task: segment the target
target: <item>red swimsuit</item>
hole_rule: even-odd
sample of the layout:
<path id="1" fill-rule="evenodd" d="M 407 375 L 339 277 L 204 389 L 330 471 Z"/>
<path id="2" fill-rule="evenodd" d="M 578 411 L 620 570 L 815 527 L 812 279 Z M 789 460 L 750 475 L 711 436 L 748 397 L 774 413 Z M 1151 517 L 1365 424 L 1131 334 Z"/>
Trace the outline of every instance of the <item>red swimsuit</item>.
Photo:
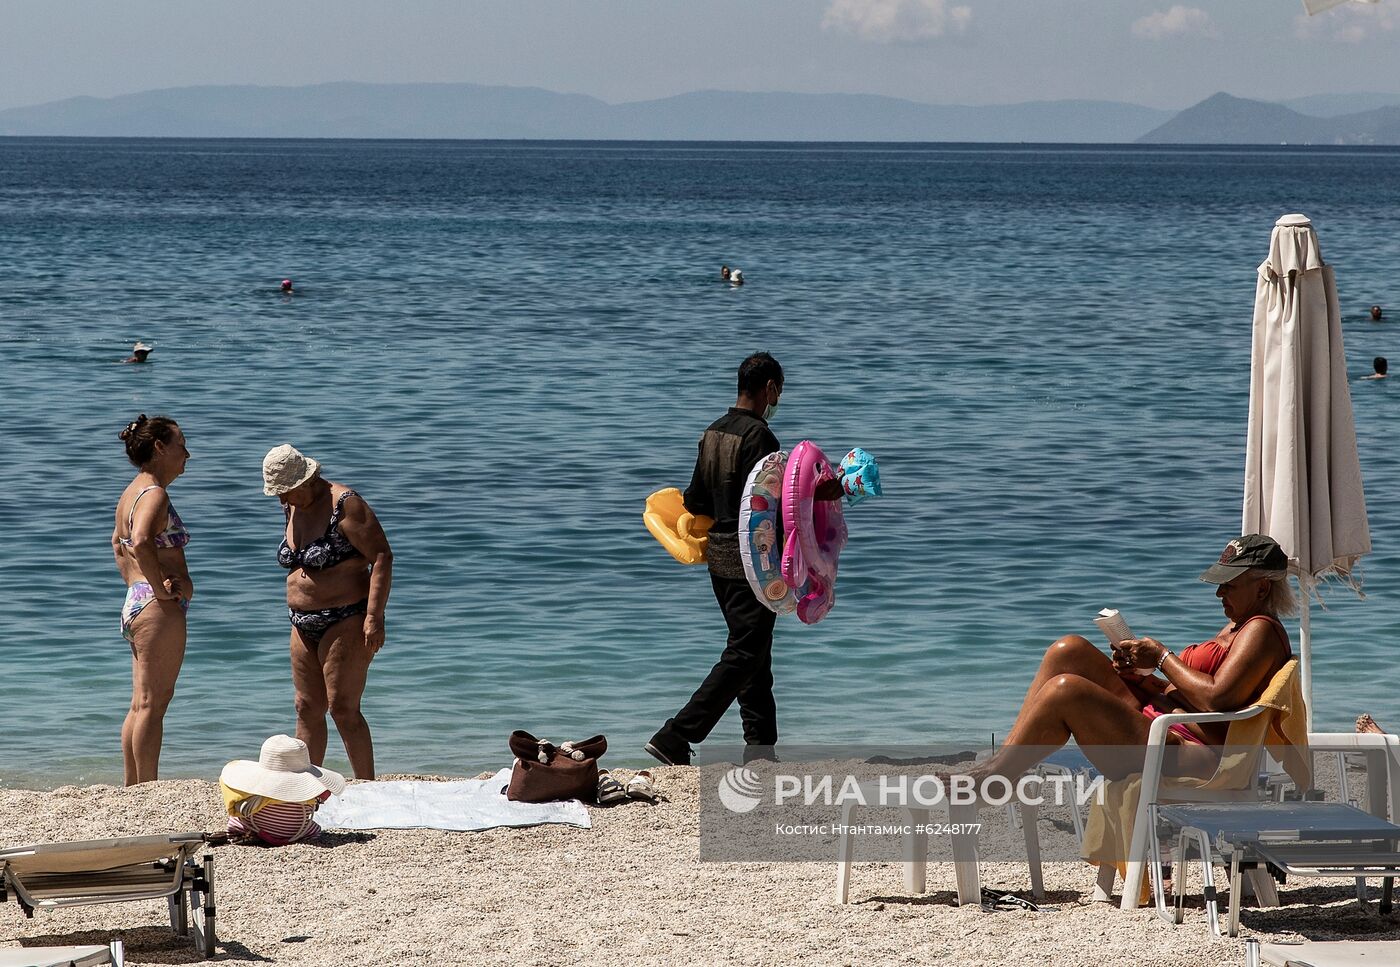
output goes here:
<path id="1" fill-rule="evenodd" d="M 1235 638 L 1251 622 L 1260 618 L 1272 622 L 1283 640 L 1287 642 L 1287 634 L 1281 622 L 1269 615 L 1256 615 L 1246 621 L 1228 635 L 1228 641 L 1222 643 L 1219 636 L 1212 640 L 1187 646 L 1179 656 L 1180 660 L 1190 668 L 1213 676 L 1223 663 Z M 1174 724 L 1168 729 L 1184 742 L 1199 745 L 1208 744 L 1183 724 Z M 1150 702 L 1140 710 L 1151 720 L 1165 714 L 1170 714 L 1157 709 Z"/>

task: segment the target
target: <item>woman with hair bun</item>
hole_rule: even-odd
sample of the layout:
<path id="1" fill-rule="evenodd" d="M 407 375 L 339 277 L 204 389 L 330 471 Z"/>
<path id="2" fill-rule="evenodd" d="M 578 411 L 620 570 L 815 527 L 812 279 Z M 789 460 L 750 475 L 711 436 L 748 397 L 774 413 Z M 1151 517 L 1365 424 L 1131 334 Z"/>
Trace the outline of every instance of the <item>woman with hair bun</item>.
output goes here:
<path id="1" fill-rule="evenodd" d="M 189 456 L 182 431 L 172 418 L 142 414 L 119 433 L 129 460 L 139 471 L 124 490 L 116 507 L 112 545 L 117 567 L 128 588 L 119 625 L 132 650 L 132 702 L 121 731 L 126 786 L 157 779 L 164 715 L 173 694 L 186 646 L 186 613 L 193 589 L 183 552 L 190 535 L 171 503 L 166 488 L 184 472 Z"/>

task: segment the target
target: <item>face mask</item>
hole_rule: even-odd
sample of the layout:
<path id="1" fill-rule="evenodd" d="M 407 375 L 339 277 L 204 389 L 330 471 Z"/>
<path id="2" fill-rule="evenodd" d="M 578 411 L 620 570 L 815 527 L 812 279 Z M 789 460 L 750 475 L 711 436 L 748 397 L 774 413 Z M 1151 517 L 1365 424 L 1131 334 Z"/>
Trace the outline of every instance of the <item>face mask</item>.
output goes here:
<path id="1" fill-rule="evenodd" d="M 763 413 L 763 418 L 766 422 L 772 419 L 778 408 L 778 402 L 774 402 L 767 405 Z"/>

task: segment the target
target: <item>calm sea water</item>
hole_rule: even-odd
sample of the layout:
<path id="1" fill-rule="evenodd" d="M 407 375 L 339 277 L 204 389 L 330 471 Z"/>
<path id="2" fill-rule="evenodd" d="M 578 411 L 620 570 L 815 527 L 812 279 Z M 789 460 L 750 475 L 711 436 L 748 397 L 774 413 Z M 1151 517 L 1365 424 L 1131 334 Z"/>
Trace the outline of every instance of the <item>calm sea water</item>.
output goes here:
<path id="1" fill-rule="evenodd" d="M 1000 147 L 33 140 L 0 140 L 0 297 L 4 630 L 0 637 L 0 783 L 38 785 L 120 779 L 118 732 L 129 694 L 129 652 L 116 627 L 123 591 L 109 552 L 113 503 L 132 473 L 115 434 L 137 412 L 172 414 L 184 426 L 194 458 L 171 494 L 193 534 L 189 652 L 166 724 L 163 773 L 206 776 L 293 723 L 277 502 L 260 494 L 259 460 L 271 445 L 293 441 L 375 506 L 397 554 L 387 640 L 364 697 L 381 771 L 467 773 L 507 763 L 506 734 L 519 727 L 560 739 L 607 732 L 618 766 L 642 761 L 640 745 L 686 698 L 721 650 L 724 631 L 703 570 L 677 566 L 646 533 L 639 516 L 648 492 L 687 480 L 699 431 L 731 402 L 736 362 L 759 347 L 778 354 L 789 376 L 775 431 L 787 446 L 809 437 L 836 454 L 857 443 L 879 456 L 886 495 L 850 511 L 838 607 L 815 628 L 785 618 L 777 631 L 775 671 L 783 737 L 796 743 L 978 739 L 1005 730 L 1045 643 L 1070 630 L 1097 636 L 1089 618 L 1102 606 L 1121 607 L 1135 628 L 1178 647 L 1211 635 L 1224 621 L 1211 589 L 1194 577 L 1239 530 L 1254 275 L 1277 215 L 1307 212 L 1338 275 L 1350 368 L 1360 377 L 1375 354 L 1400 359 L 1400 151 L 1323 149 L 1207 150 Z M 1400 384 L 1357 382 L 1352 389 L 1376 551 L 1366 559 L 1367 600 L 1337 590 L 1315 617 L 1317 722 L 1343 728 L 1359 710 L 1400 721 L 1395 654 L 1400 638 L 1400 468 L 1394 436 Z M 156 343 L 151 366 L 116 365 L 137 338 Z M 736 291 L 716 282 L 720 262 L 742 267 L 749 285 Z M 739 741 L 733 711 L 713 740 Z M 1386 323 L 1366 319 L 1373 301 L 1391 308 Z M 333 734 L 329 764 L 345 764 Z"/>

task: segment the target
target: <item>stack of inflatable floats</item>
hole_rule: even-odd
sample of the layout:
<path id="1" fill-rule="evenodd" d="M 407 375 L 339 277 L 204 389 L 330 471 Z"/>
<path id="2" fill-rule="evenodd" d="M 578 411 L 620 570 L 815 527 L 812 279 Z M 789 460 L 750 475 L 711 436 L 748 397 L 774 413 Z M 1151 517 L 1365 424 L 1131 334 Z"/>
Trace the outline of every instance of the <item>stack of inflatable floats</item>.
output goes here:
<path id="1" fill-rule="evenodd" d="M 835 606 L 838 560 L 848 536 L 841 500 L 817 500 L 817 492 L 831 481 L 839 481 L 847 503 L 853 506 L 882 492 L 875 457 L 858 447 L 849 452 L 835 468 L 816 444 L 803 440 L 791 452 L 779 451 L 762 458 L 749 474 L 740 502 L 738 535 L 744 571 L 757 599 L 778 614 L 796 613 L 802 623 L 816 624 Z M 682 564 L 696 564 L 705 561 L 711 518 L 687 513 L 679 489 L 667 488 L 649 496 L 643 518 L 650 533 Z"/>

